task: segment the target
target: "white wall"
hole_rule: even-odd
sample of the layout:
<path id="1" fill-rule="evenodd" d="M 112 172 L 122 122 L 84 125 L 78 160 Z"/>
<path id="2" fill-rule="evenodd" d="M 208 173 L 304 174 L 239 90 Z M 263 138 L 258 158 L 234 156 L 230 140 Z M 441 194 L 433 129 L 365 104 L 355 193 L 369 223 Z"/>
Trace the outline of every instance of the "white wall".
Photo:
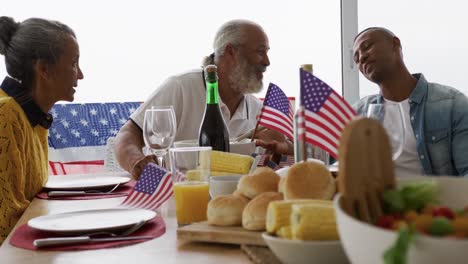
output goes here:
<path id="1" fill-rule="evenodd" d="M 359 31 L 372 26 L 383 26 L 394 32 L 400 38 L 403 49 L 404 59 L 409 70 L 413 73 L 422 72 L 428 81 L 449 85 L 468 95 L 467 79 L 468 73 L 467 67 L 468 55 L 468 35 L 467 31 L 468 21 L 468 2 L 461 0 L 413 0 L 409 1 L 405 0 L 379 1 L 371 0 L 358 0 L 358 11 Z M 378 88 L 360 75 L 360 97 L 378 92 Z"/>
<path id="2" fill-rule="evenodd" d="M 212 41 L 217 28 L 227 20 L 237 18 L 251 19 L 261 24 L 269 36 L 271 49 L 270 54 L 271 65 L 265 76 L 265 83 L 274 82 L 290 96 L 299 96 L 299 65 L 306 63 L 314 63 L 314 73 L 341 93 L 340 14 L 340 0 L 294 0 L 290 1 L 244 0 L 193 1 L 187 0 L 158 1 L 152 0 L 135 0 L 131 1 L 113 0 L 90 1 L 32 0 L 2 1 L 1 15 L 13 16 L 16 20 L 23 20 L 30 17 L 41 17 L 59 20 L 71 26 L 76 31 L 81 51 L 81 66 L 85 76 L 84 80 L 80 81 L 74 102 L 143 101 L 167 76 L 199 66 L 203 56 L 212 53 Z M 2 55 L 0 65 L 0 79 L 6 74 Z"/>

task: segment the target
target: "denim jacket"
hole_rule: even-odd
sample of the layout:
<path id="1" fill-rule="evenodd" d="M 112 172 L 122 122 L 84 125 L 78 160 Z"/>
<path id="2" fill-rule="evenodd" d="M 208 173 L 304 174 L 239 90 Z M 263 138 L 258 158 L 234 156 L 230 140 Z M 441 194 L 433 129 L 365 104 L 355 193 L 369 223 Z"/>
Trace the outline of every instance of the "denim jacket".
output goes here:
<path id="1" fill-rule="evenodd" d="M 468 99 L 464 94 L 453 88 L 439 84 L 427 82 L 422 74 L 414 74 L 413 76 L 418 79 L 416 86 L 409 98 L 411 123 L 416 141 L 418 154 L 423 168 L 426 175 L 446 175 L 463 176 L 468 175 Z M 383 96 L 380 94 L 366 96 L 353 106 L 360 115 L 366 115 L 369 104 L 376 103 L 383 103 Z"/>

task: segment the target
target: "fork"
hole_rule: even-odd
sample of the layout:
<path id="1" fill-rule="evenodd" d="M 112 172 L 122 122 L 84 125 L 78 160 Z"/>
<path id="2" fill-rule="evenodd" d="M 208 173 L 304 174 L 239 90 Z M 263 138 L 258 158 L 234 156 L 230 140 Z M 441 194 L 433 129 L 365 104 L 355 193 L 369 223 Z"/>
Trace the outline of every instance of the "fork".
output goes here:
<path id="1" fill-rule="evenodd" d="M 49 191 L 48 194 L 49 197 L 56 197 L 71 196 L 90 195 L 103 195 L 110 194 L 120 186 L 120 183 L 119 183 L 110 190 L 105 192 L 97 190 L 77 191 Z M 112 193 L 114 194 L 127 194 L 125 193 Z"/>
<path id="2" fill-rule="evenodd" d="M 123 232 L 119 234 L 107 231 L 103 231 L 95 232 L 79 236 L 69 237 L 52 237 L 33 240 L 35 241 L 33 243 L 35 247 L 46 247 L 50 246 L 63 245 L 78 244 L 95 242 L 106 241 L 131 240 L 143 239 L 147 239 L 154 238 L 151 236 L 134 236 L 130 237 L 129 235 L 133 233 L 142 227 L 147 221 L 142 220 L 133 225 L 129 228 Z M 94 238 L 101 235 L 107 235 L 110 237 L 104 238 Z"/>

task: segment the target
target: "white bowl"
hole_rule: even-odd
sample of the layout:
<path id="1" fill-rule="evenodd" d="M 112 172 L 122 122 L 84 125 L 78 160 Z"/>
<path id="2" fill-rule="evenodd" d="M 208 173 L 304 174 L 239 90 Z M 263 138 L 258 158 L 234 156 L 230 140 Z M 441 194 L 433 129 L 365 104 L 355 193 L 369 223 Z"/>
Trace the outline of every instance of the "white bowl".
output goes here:
<path id="1" fill-rule="evenodd" d="M 338 229 L 340 237 L 347 255 L 352 263 L 384 263 L 382 256 L 387 249 L 396 241 L 397 233 L 380 228 L 360 221 L 350 216 L 341 209 L 340 205 L 341 195 L 337 195 L 334 200 L 334 204 L 337 220 Z M 416 264 L 436 264 L 465 263 L 468 258 L 468 239 L 458 240 L 443 238 L 437 238 L 424 235 L 418 235 L 410 245 L 408 254 L 407 263 Z M 441 191 L 439 197 L 441 205 L 445 205 L 455 209 L 464 208 L 468 202 L 468 179 L 464 178 L 448 177 L 419 177 L 416 179 L 434 180 L 438 183 Z M 400 179 L 399 183 L 409 181 L 415 179 Z"/>
<path id="2" fill-rule="evenodd" d="M 329 264 L 348 263 L 348 262 L 340 241 L 301 241 L 284 239 L 272 236 L 265 232 L 262 236 L 269 247 L 282 263 L 289 264 L 325 263 Z"/>
<path id="3" fill-rule="evenodd" d="M 242 176 L 243 175 L 224 175 L 220 176 L 211 176 L 210 179 L 210 190 L 209 190 L 211 198 L 215 198 L 216 196 L 223 195 L 231 194 L 236 190 L 238 182 Z"/>
<path id="4" fill-rule="evenodd" d="M 245 155 L 250 155 L 255 152 L 256 144 L 255 142 L 250 142 L 250 140 L 244 140 L 240 142 L 230 142 L 230 152 Z M 192 139 L 194 140 L 185 140 L 174 142 L 174 147 L 178 148 L 181 147 L 191 147 L 198 146 L 198 140 Z"/>

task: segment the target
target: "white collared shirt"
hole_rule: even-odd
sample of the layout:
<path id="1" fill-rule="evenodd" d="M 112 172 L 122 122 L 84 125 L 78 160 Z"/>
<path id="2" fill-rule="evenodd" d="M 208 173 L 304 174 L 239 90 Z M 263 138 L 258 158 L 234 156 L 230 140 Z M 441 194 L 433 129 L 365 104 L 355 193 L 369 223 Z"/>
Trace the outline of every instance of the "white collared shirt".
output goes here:
<path id="1" fill-rule="evenodd" d="M 150 96 L 130 117 L 141 129 L 143 126 L 144 112 L 152 106 L 157 106 L 172 105 L 175 111 L 177 126 L 177 131 L 175 141 L 194 139 L 198 139 L 199 130 L 202 120 L 206 104 L 206 92 L 201 68 L 176 75 L 169 78 L 156 89 Z M 230 137 L 236 137 L 246 132 L 254 127 L 256 123 L 256 118 L 262 107 L 261 101 L 253 95 L 246 94 L 231 118 L 229 109 L 220 99 L 219 104 L 221 112 L 228 128 Z"/>

